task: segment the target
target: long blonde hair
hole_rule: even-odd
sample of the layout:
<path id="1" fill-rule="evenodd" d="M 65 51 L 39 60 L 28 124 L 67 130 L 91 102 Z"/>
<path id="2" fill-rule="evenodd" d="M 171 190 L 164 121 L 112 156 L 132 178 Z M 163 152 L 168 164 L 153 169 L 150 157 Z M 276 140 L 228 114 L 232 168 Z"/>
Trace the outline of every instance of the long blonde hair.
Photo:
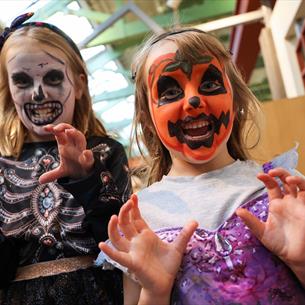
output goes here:
<path id="1" fill-rule="evenodd" d="M 84 75 L 84 83 L 76 83 L 76 86 L 83 86 L 83 92 L 82 97 L 76 102 L 75 107 L 73 121 L 72 125 L 87 136 L 97 135 L 98 136 L 107 136 L 106 131 L 103 125 L 96 117 L 93 111 L 91 99 L 88 87 L 88 79 L 87 70 L 85 64 L 78 54 L 76 53 L 63 37 L 47 28 L 31 26 L 27 26 L 19 29 L 11 33 L 10 37 L 6 41 L 0 53 L 0 139 L 0 156 L 19 157 L 23 144 L 27 136 L 27 130 L 19 118 L 10 93 L 9 88 L 8 77 L 6 65 L 6 58 L 8 50 L 21 43 L 24 38 L 28 37 L 40 43 L 53 48 L 58 49 L 64 53 L 67 58 L 71 69 L 74 76 Z M 74 77 L 76 82 L 79 77 Z"/>
<path id="2" fill-rule="evenodd" d="M 145 65 L 150 52 L 158 43 L 161 40 L 167 39 L 175 43 L 183 57 L 188 57 L 195 60 L 197 56 L 205 52 L 212 54 L 222 63 L 230 81 L 233 92 L 233 105 L 235 116 L 232 132 L 228 141 L 227 145 L 229 153 L 234 159 L 247 160 L 248 158 L 247 136 L 251 128 L 256 127 L 258 131 L 258 121 L 256 115 L 260 109 L 259 104 L 256 98 L 244 82 L 240 73 L 231 59 L 231 55 L 218 40 L 213 35 L 190 28 L 182 28 L 181 30 L 169 31 L 160 35 L 154 35 L 146 41 L 141 49 L 135 56 L 132 68 L 134 76 L 136 89 L 135 96 L 135 113 L 133 121 L 133 134 L 132 141 L 136 142 L 144 159 L 146 155 L 141 148 L 141 141 L 146 146 L 150 159 L 145 159 L 150 165 L 148 184 L 150 184 L 161 179 L 163 175 L 169 172 L 172 162 L 168 151 L 160 140 L 156 132 L 149 110 L 148 101 Z M 249 122 L 252 124 L 245 124 Z M 251 148 L 257 144 L 258 141 Z"/>

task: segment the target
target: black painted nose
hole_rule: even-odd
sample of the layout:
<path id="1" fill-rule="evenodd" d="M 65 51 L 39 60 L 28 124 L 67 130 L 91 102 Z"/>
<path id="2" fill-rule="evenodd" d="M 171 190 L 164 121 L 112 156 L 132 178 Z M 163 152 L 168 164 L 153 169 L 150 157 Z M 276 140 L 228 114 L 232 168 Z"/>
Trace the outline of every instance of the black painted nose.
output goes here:
<path id="1" fill-rule="evenodd" d="M 188 101 L 191 106 L 195 108 L 198 108 L 200 104 L 200 98 L 198 96 L 194 96 L 192 97 L 191 97 Z"/>
<path id="2" fill-rule="evenodd" d="M 38 93 L 35 92 L 33 98 L 33 100 L 37 102 L 41 102 L 45 97 L 41 86 L 39 86 L 38 91 Z"/>

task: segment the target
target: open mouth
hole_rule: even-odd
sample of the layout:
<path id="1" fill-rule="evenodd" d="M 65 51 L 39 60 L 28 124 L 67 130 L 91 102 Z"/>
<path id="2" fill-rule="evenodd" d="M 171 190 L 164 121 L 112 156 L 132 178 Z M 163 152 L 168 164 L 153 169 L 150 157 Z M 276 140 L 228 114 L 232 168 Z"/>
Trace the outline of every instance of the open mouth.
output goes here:
<path id="1" fill-rule="evenodd" d="M 209 148 L 213 145 L 214 137 L 215 133 L 218 134 L 222 125 L 227 128 L 230 118 L 230 110 L 226 114 L 222 112 L 218 119 L 212 114 L 208 115 L 202 114 L 196 117 L 187 117 L 183 120 L 179 120 L 175 123 L 169 121 L 168 124 L 169 135 L 172 137 L 176 137 L 180 143 L 184 143 L 188 145 L 191 149 L 196 149 L 202 146 Z"/>
<path id="2" fill-rule="evenodd" d="M 63 110 L 62 104 L 58 101 L 49 101 L 51 102 L 46 102 L 42 104 L 28 103 L 24 105 L 25 112 L 29 120 L 34 124 L 39 126 L 44 125 L 50 124 L 52 123 L 62 114 Z"/>
<path id="3" fill-rule="evenodd" d="M 214 130 L 214 122 L 210 120 L 200 119 L 198 120 L 194 120 L 190 122 L 183 122 L 181 125 L 182 131 L 186 139 L 190 141 L 200 141 L 205 140 L 211 136 L 213 134 Z"/>

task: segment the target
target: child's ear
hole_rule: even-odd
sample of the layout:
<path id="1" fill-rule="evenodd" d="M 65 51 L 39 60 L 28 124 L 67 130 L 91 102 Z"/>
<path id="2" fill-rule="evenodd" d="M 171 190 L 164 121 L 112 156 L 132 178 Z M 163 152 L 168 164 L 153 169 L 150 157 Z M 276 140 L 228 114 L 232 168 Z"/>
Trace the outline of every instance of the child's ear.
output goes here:
<path id="1" fill-rule="evenodd" d="M 85 83 L 85 76 L 84 74 L 80 74 L 80 76 L 79 74 L 75 81 L 75 96 L 76 100 L 78 100 L 82 97 L 84 89 Z"/>

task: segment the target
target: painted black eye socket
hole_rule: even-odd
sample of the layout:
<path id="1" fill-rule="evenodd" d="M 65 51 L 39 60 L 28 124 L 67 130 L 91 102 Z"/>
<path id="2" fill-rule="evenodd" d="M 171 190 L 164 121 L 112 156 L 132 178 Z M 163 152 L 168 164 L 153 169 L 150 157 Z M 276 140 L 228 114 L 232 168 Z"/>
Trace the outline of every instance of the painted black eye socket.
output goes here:
<path id="1" fill-rule="evenodd" d="M 56 86 L 60 85 L 63 81 L 64 79 L 64 75 L 62 71 L 56 70 L 52 70 L 48 72 L 47 72 L 45 76 L 43 78 L 44 83 L 50 86 Z"/>
<path id="2" fill-rule="evenodd" d="M 160 99 L 161 100 L 165 100 L 170 101 L 175 100 L 183 93 L 181 88 L 175 87 L 174 87 L 166 90 L 162 95 Z"/>
<path id="3" fill-rule="evenodd" d="M 184 97 L 184 92 L 177 81 L 173 78 L 168 76 L 161 76 L 158 81 L 157 83 L 158 95 L 158 106 L 160 106 L 177 101 Z"/>
<path id="4" fill-rule="evenodd" d="M 219 89 L 222 85 L 217 82 L 219 81 L 203 81 L 205 82 L 201 83 L 200 87 L 200 91 L 209 93 Z"/>
<path id="5" fill-rule="evenodd" d="M 198 92 L 203 95 L 209 96 L 210 95 L 214 95 L 223 94 L 227 92 L 227 91 L 224 85 L 223 78 L 221 71 L 215 66 L 211 63 L 208 68 L 205 72 L 202 78 L 201 83 L 198 89 Z"/>
<path id="6" fill-rule="evenodd" d="M 23 72 L 19 72 L 21 73 L 16 73 L 12 75 L 12 80 L 14 85 L 21 89 L 25 89 L 31 87 L 33 84 L 33 79 L 27 74 Z"/>

